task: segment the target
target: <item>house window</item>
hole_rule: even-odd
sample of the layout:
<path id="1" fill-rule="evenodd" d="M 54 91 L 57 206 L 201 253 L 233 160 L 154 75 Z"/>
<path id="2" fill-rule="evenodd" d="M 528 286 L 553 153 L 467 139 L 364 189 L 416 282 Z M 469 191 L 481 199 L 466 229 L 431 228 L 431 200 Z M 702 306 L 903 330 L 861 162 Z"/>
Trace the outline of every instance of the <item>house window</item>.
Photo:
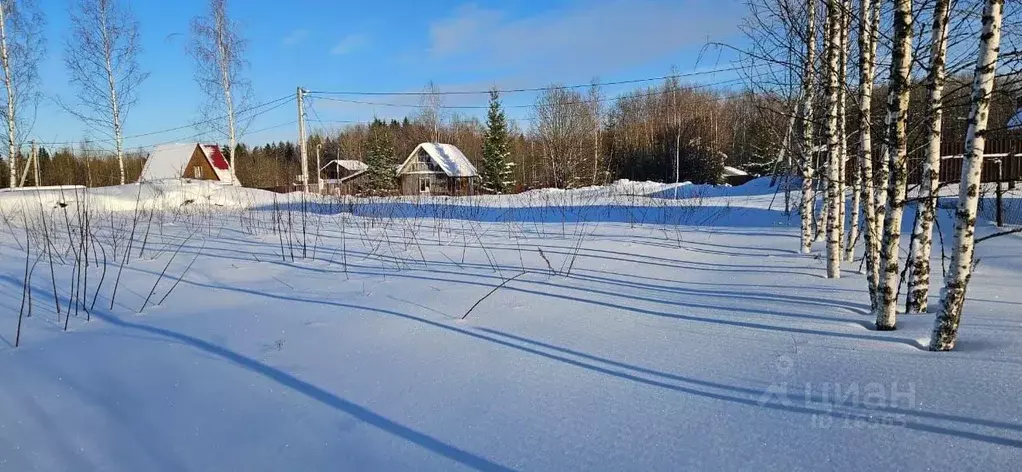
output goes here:
<path id="1" fill-rule="evenodd" d="M 429 193 L 430 191 L 430 179 L 426 177 L 424 177 L 419 179 L 419 183 L 420 193 Z"/>
<path id="2" fill-rule="evenodd" d="M 195 179 L 203 179 L 203 171 L 202 166 L 197 165 L 193 167 L 193 175 Z"/>

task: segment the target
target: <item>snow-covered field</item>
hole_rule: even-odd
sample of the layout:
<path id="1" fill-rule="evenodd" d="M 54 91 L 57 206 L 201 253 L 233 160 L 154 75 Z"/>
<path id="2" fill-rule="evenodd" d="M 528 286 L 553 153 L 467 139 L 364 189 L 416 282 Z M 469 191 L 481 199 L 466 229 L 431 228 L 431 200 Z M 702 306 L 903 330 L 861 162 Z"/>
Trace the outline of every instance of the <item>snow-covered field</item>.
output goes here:
<path id="1" fill-rule="evenodd" d="M 761 179 L 734 189 L 619 182 L 608 187 L 464 199 L 392 199 L 329 201 L 196 184 L 95 189 L 86 198 L 57 191 L 0 193 L 0 471 L 535 470 L 1017 470 L 1022 454 L 1022 236 L 1005 236 L 981 243 L 957 351 L 937 354 L 924 351 L 933 315 L 902 315 L 897 332 L 872 331 L 864 278 L 848 263 L 842 280 L 826 280 L 823 258 L 798 254 L 798 217 L 783 215 L 784 198 Z M 81 245 L 81 208 L 89 208 L 89 242 Z M 73 275 L 75 254 L 86 252 L 92 266 Z M 23 297 L 26 260 L 31 274 L 31 297 Z M 19 312 L 32 314 L 22 320 L 20 347 L 14 348 Z M 950 235 L 950 214 L 940 211 L 941 230 Z M 129 261 L 119 270 L 136 221 Z M 979 236 L 995 230 L 984 221 Z"/>

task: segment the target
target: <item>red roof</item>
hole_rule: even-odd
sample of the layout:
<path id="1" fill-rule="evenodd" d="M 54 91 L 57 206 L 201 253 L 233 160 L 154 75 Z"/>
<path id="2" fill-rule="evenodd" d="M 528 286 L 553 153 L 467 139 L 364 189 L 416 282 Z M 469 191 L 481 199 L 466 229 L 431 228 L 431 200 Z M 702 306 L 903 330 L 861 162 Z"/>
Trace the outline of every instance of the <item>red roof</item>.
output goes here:
<path id="1" fill-rule="evenodd" d="M 204 147 L 210 151 L 209 154 L 211 163 L 215 168 L 223 170 L 229 170 L 229 164 L 223 156 L 219 147 L 215 145 L 204 145 Z"/>

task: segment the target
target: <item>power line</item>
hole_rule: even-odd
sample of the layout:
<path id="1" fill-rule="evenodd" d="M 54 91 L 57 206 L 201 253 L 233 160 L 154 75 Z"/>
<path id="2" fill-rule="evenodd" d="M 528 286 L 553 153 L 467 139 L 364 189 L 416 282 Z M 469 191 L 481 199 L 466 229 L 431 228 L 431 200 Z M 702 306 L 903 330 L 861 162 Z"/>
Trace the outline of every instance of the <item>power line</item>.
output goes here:
<path id="1" fill-rule="evenodd" d="M 355 100 L 321 96 L 315 98 L 327 101 L 362 105 L 401 108 L 434 108 L 430 105 L 416 104 L 406 104 Z M 742 77 L 705 84 L 687 85 L 682 87 L 683 90 L 700 89 L 743 82 L 747 79 Z M 622 97 L 642 97 L 659 95 L 673 91 L 655 91 L 655 92 L 633 95 L 627 95 L 601 98 L 595 102 L 605 102 L 617 100 Z M 489 109 L 488 105 L 446 105 L 438 107 L 442 109 L 455 109 L 476 110 Z M 535 104 L 527 104 L 523 105 L 503 105 L 504 109 L 512 108 L 516 109 L 529 108 L 533 108 Z M 564 104 L 592 103 L 592 100 L 582 100 L 580 101 L 567 102 Z"/>
<path id="2" fill-rule="evenodd" d="M 223 115 L 216 117 L 171 128 L 123 137 L 123 141 L 158 135 L 190 128 L 227 119 L 229 115 Z M 250 119 L 276 109 L 285 104 L 290 100 L 294 98 L 291 94 L 283 97 L 236 111 L 236 115 L 240 115 L 272 105 L 277 105 L 266 110 L 253 114 Z M 66 141 L 64 142 L 37 142 L 37 144 L 49 146 L 74 145 L 81 143 L 81 141 Z M 111 138 L 90 141 L 96 143 L 115 143 L 116 139 Z M 156 145 L 176 142 L 170 141 L 166 143 L 159 143 Z M 206 133 L 200 133 L 194 136 L 200 136 Z M 128 147 L 137 147 L 135 146 L 125 146 Z"/>
<path id="3" fill-rule="evenodd" d="M 166 141 L 134 146 L 126 146 L 127 149 L 134 150 L 140 150 L 146 148 L 151 148 L 162 145 L 177 143 L 184 141 L 193 141 L 202 137 L 208 133 L 204 131 L 198 133 Z M 293 119 L 291 122 L 279 124 L 253 131 L 248 131 L 241 133 L 239 137 L 242 137 L 258 133 L 296 123 Z M 270 112 L 288 104 L 288 102 L 282 102 L 271 108 L 258 112 L 249 118 L 254 118 Z M 89 152 L 114 152 L 114 150 L 109 148 L 78 148 L 81 150 Z M 83 144 L 80 142 L 76 143 L 55 143 L 67 145 Z M 85 144 L 96 142 L 106 142 L 104 141 L 86 141 Z M 255 107 L 249 108 L 254 109 Z"/>
<path id="4" fill-rule="evenodd" d="M 363 121 L 355 120 L 323 120 L 314 106 L 314 103 L 311 102 L 307 104 L 307 108 L 311 110 L 315 117 L 315 118 L 310 121 L 316 122 L 322 124 L 331 124 L 329 123 L 345 124 L 360 123 Z"/>
<path id="5" fill-rule="evenodd" d="M 731 67 L 646 78 L 563 86 L 554 86 L 496 90 L 500 94 L 519 93 L 577 89 L 595 86 L 610 86 L 640 83 L 742 70 L 740 66 Z M 382 92 L 360 91 L 337 92 L 321 91 L 307 92 L 311 95 L 397 96 L 454 95 L 478 95 L 491 93 L 487 91 L 414 92 Z M 289 94 L 284 96 L 236 111 L 237 116 L 253 112 L 248 118 L 254 118 L 275 110 L 289 103 L 296 98 Z M 164 134 L 191 128 L 228 119 L 227 114 L 175 127 L 122 137 L 125 141 Z M 430 108 L 426 105 L 403 104 L 355 100 L 321 96 L 314 98 L 337 102 L 376 106 L 402 108 Z M 126 148 L 139 149 L 177 142 L 197 139 L 207 133 L 201 132 L 195 134 L 167 141 L 140 145 L 125 145 Z M 686 85 L 685 89 L 696 89 L 742 82 L 748 78 L 737 78 L 708 84 Z M 72 146 L 82 144 L 84 141 L 58 141 L 48 142 L 36 141 L 41 146 Z M 318 123 L 337 123 L 346 124 L 363 122 L 358 120 L 322 120 L 315 109 L 310 106 Z M 476 106 L 453 105 L 440 107 L 446 109 L 480 110 L 489 108 L 485 105 Z M 296 123 L 292 121 L 251 132 L 242 135 L 252 134 Z M 108 138 L 87 141 L 83 143 L 115 143 L 115 139 Z M 505 105 L 505 108 L 525 109 L 535 106 L 531 105 Z M 634 97 L 657 95 L 665 92 L 658 92 L 629 96 Z M 617 99 L 617 97 L 605 97 L 596 101 L 603 102 Z M 520 121 L 530 121 L 530 118 L 511 118 Z M 577 103 L 592 103 L 588 100 Z M 100 151 L 104 149 L 86 149 Z"/>
<path id="6" fill-rule="evenodd" d="M 664 76 L 636 79 L 562 86 L 552 86 L 496 90 L 500 94 L 536 92 L 569 89 L 588 88 L 594 86 L 614 86 L 666 80 L 667 79 L 689 77 L 742 70 L 741 66 L 734 67 L 674 74 Z M 419 96 L 442 95 L 485 95 L 491 93 L 491 90 L 477 90 L 473 91 L 407 92 L 341 91 L 310 91 L 309 94 L 332 95 L 377 96 Z"/>

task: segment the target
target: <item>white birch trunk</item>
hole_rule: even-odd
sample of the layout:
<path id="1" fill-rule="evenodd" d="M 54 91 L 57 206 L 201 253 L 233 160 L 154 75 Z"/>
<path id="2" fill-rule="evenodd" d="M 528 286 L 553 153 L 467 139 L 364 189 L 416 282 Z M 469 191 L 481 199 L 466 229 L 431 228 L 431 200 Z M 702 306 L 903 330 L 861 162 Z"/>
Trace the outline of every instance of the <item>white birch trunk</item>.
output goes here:
<path id="1" fill-rule="evenodd" d="M 826 49 L 827 66 L 826 70 L 827 116 L 826 130 L 828 163 L 827 168 L 826 206 L 827 210 L 826 227 L 827 278 L 840 278 L 841 260 L 840 206 L 843 202 L 840 195 L 840 137 L 838 128 L 839 98 L 839 58 L 841 14 L 842 4 L 837 0 L 828 0 L 827 4 L 829 28 L 827 28 Z"/>
<path id="2" fill-rule="evenodd" d="M 8 14 L 5 10 L 7 6 L 7 2 L 0 0 L 0 66 L 3 70 L 4 84 L 7 97 L 7 114 L 6 118 L 7 130 L 8 157 L 10 177 L 9 185 L 12 189 L 17 187 L 17 149 L 15 95 L 11 62 L 8 47 L 7 26 Z"/>
<path id="3" fill-rule="evenodd" d="M 946 351 L 954 348 L 964 305 L 967 285 L 971 277 L 975 245 L 974 236 L 987 128 L 990 106 L 990 97 L 993 89 L 1000 44 L 1002 16 L 1004 0 L 987 0 L 983 12 L 978 58 L 973 85 L 972 105 L 970 114 L 956 220 L 952 245 L 953 249 L 950 266 L 941 295 L 940 308 L 932 334 L 929 349 L 936 351 Z"/>
<path id="4" fill-rule="evenodd" d="M 801 217 L 801 250 L 804 255 L 810 253 L 815 236 L 813 228 L 815 215 L 814 166 L 814 132 L 813 120 L 815 89 L 814 71 L 816 43 L 816 0 L 807 0 L 806 56 L 803 71 L 803 104 L 801 117 L 802 125 L 802 161 L 800 165 L 802 176 L 800 211 Z"/>
<path id="5" fill-rule="evenodd" d="M 912 253 L 909 259 L 911 270 L 908 286 L 907 312 L 923 313 L 927 311 L 931 268 L 930 263 L 932 243 L 932 232 L 935 215 L 937 186 L 939 177 L 943 110 L 943 94 L 948 37 L 949 6 L 950 0 L 937 0 L 934 7 L 931 43 L 932 45 L 930 70 L 928 78 L 927 114 L 929 119 L 926 156 L 922 169 L 917 212 L 912 237 Z"/>
<path id="6" fill-rule="evenodd" d="M 846 231 L 846 219 L 847 207 L 846 203 L 847 147 L 847 121 L 846 116 L 847 94 L 847 59 L 848 37 L 848 17 L 849 0 L 842 0 L 840 4 L 838 31 L 834 34 L 838 41 L 838 70 L 837 90 L 838 96 L 837 106 L 839 151 L 838 156 L 838 170 L 837 191 L 839 199 L 837 221 L 839 262 L 845 257 L 842 252 L 844 235 Z"/>
<path id="7" fill-rule="evenodd" d="M 888 184 L 890 176 L 889 168 L 890 154 L 890 145 L 885 137 L 881 142 L 880 154 L 879 159 L 874 160 L 879 166 L 875 173 L 873 207 L 875 211 L 874 225 L 872 229 L 874 244 L 874 251 L 871 257 L 875 260 L 876 286 L 878 290 L 880 275 L 880 251 L 884 229 L 884 223 L 886 216 L 886 208 Z M 876 51 L 880 37 L 880 17 L 883 4 L 879 0 L 875 0 L 872 23 L 874 36 L 873 53 L 873 58 L 876 62 Z M 887 112 L 884 119 L 884 130 L 889 130 L 892 122 L 892 116 Z M 893 96 L 888 93 L 886 104 L 889 110 Z M 874 297 L 878 298 L 874 292 Z"/>
<path id="8" fill-rule="evenodd" d="M 896 329 L 898 279 L 899 275 L 899 251 L 907 183 L 907 119 L 909 104 L 909 85 L 912 56 L 912 0 L 896 0 L 894 18 L 894 41 L 892 51 L 890 97 L 888 115 L 890 125 L 888 143 L 890 170 L 883 238 L 881 246 L 878 292 L 878 305 L 876 309 L 876 327 L 879 331 Z"/>
<path id="9" fill-rule="evenodd" d="M 859 47 L 859 72 L 860 114 L 859 118 L 860 146 L 858 157 L 862 181 L 861 196 L 864 224 L 864 253 L 867 283 L 871 299 L 871 305 L 874 309 L 879 266 L 876 221 L 875 184 L 873 166 L 872 139 L 872 107 L 873 85 L 876 63 L 875 59 L 877 39 L 876 37 L 879 5 L 874 4 L 871 0 L 861 0 L 859 14 L 860 24 Z"/>
<path id="10" fill-rule="evenodd" d="M 829 209 L 827 196 L 829 181 L 829 151 L 825 151 L 820 153 L 818 169 L 819 176 L 817 184 L 817 192 L 821 194 L 820 209 L 816 219 L 815 230 L 815 241 L 820 242 L 825 240 Z M 822 137 L 822 141 L 826 142 L 826 133 L 824 132 Z M 820 149 L 826 149 L 825 143 Z"/>
<path id="11" fill-rule="evenodd" d="M 100 32 L 103 42 L 104 64 L 107 77 L 112 126 L 114 132 L 116 156 L 118 161 L 120 185 L 124 185 L 126 181 L 126 175 L 123 152 L 123 134 L 117 90 L 116 76 L 113 64 L 114 46 L 110 33 L 108 24 L 109 6 L 105 4 L 100 4 L 103 9 L 100 13 Z"/>
<path id="12" fill-rule="evenodd" d="M 221 81 L 227 113 L 229 145 L 229 154 L 228 159 L 233 185 L 239 185 L 236 171 L 235 158 L 237 143 L 237 131 L 236 120 L 232 90 L 231 70 L 233 59 L 229 56 L 234 53 L 231 49 L 232 45 L 228 42 L 228 28 L 230 27 L 224 5 L 220 3 L 220 8 L 215 9 L 214 13 L 217 36 L 218 64 L 221 74 Z"/>

